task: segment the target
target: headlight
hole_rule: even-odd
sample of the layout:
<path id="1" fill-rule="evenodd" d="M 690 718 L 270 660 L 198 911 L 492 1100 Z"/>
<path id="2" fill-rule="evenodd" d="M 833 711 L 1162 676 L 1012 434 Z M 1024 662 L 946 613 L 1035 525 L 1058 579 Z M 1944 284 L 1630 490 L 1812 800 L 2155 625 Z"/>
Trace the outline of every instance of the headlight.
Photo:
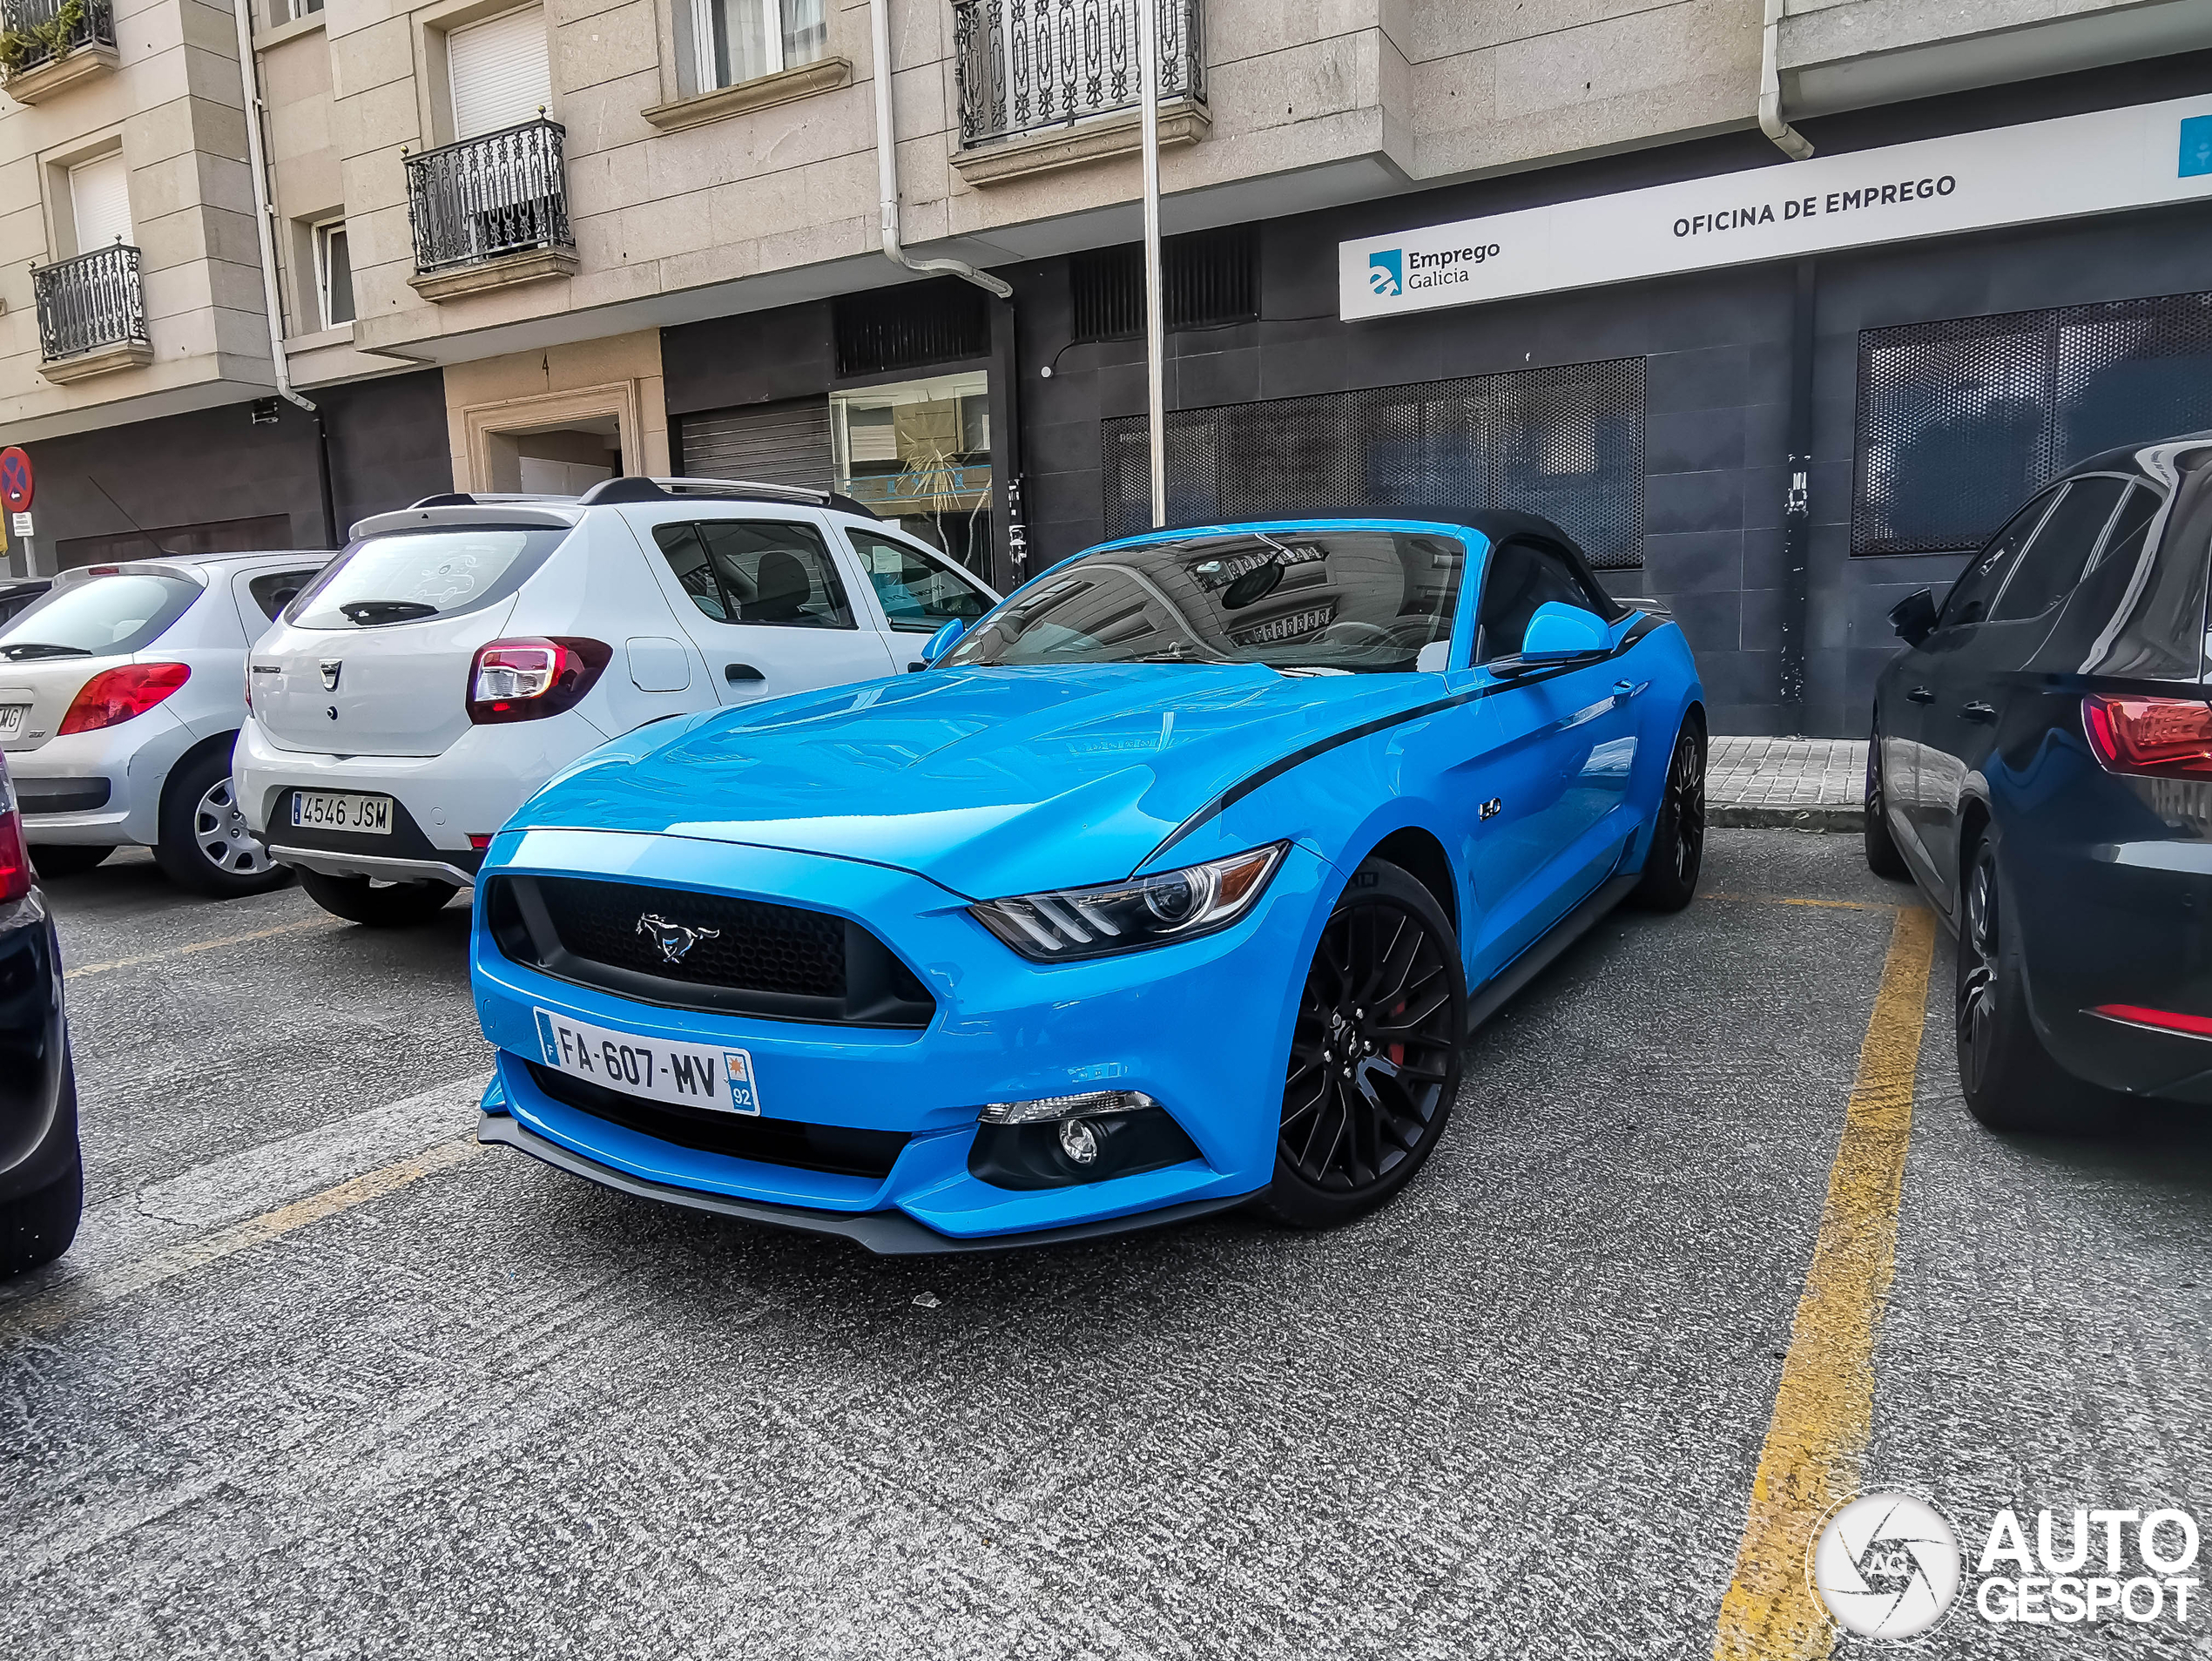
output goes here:
<path id="1" fill-rule="evenodd" d="M 1288 843 L 1278 843 L 1224 859 L 1113 884 L 1017 896 L 975 904 L 970 911 L 1010 948 L 1035 962 L 1063 961 L 1138 949 L 1215 931 L 1236 922 L 1256 901 L 1283 857 Z"/>

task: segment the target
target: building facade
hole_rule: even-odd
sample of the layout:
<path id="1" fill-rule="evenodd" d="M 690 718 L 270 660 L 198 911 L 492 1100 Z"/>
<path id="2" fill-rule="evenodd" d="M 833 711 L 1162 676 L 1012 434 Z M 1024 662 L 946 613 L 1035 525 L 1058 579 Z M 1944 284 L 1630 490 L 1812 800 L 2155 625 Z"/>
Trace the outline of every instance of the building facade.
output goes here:
<path id="1" fill-rule="evenodd" d="M 158 546 L 331 545 L 355 517 L 439 490 L 577 490 L 618 472 L 694 473 L 834 486 L 1004 583 L 1149 517 L 1132 0 L 244 0 L 246 13 L 172 0 L 0 0 L 0 438 L 32 456 L 38 495 L 11 569 L 49 571 Z M 1553 514 L 1579 537 L 1616 591 L 1663 600 L 1697 649 L 1718 732 L 1858 734 L 1897 598 L 1944 583 L 2039 477 L 2092 447 L 2212 423 L 2197 402 L 2212 339 L 2212 10 L 2194 0 L 1159 0 L 1170 519 L 1502 503 Z M 907 253 L 988 273 L 1012 294 L 887 259 L 879 150 L 888 143 Z M 877 100 L 877 25 L 889 44 L 889 138 Z"/>

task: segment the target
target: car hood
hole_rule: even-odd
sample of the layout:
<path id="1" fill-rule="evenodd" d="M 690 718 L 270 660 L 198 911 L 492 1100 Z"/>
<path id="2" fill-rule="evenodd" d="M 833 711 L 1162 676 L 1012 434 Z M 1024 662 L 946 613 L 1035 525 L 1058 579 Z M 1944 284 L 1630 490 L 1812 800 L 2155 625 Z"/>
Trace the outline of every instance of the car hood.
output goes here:
<path id="1" fill-rule="evenodd" d="M 1433 698 L 1440 678 L 1424 674 L 1288 676 L 1261 665 L 1170 665 L 939 670 L 646 728 L 580 762 L 523 806 L 508 828 L 566 827 L 666 834 L 865 860 L 914 871 L 964 896 L 984 897 L 1127 876 L 1173 827 L 1253 771 L 1321 738 Z"/>

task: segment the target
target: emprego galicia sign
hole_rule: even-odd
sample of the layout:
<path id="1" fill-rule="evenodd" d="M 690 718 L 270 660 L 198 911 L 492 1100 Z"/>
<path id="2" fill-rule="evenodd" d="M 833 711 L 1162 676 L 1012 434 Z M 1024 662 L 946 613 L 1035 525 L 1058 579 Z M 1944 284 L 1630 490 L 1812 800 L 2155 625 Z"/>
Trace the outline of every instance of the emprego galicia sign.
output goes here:
<path id="1" fill-rule="evenodd" d="M 1339 315 L 1349 321 L 1854 247 L 2212 197 L 2212 97 L 2195 97 L 1830 156 L 1339 243 Z"/>

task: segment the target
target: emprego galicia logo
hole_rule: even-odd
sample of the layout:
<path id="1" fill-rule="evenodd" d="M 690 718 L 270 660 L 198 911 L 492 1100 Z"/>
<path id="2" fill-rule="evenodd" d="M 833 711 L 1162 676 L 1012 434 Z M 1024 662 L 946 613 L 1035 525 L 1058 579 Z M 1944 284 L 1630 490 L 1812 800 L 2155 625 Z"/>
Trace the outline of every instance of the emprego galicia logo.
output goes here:
<path id="1" fill-rule="evenodd" d="M 1372 251 L 1368 256 L 1368 285 L 1374 294 L 1384 296 L 1396 296 L 1403 291 L 1403 256 L 1400 248 Z"/>
<path id="2" fill-rule="evenodd" d="M 1907 1640 L 1925 1632 L 1943 1618 L 1958 1594 L 1961 1571 L 1958 1535 L 1948 1519 L 1922 1498 L 1902 1493 L 1878 1493 L 1859 1496 L 1834 1512 L 1815 1542 L 1809 1567 L 1813 1588 L 1838 1624 L 1854 1635 L 1881 1640 Z"/>

